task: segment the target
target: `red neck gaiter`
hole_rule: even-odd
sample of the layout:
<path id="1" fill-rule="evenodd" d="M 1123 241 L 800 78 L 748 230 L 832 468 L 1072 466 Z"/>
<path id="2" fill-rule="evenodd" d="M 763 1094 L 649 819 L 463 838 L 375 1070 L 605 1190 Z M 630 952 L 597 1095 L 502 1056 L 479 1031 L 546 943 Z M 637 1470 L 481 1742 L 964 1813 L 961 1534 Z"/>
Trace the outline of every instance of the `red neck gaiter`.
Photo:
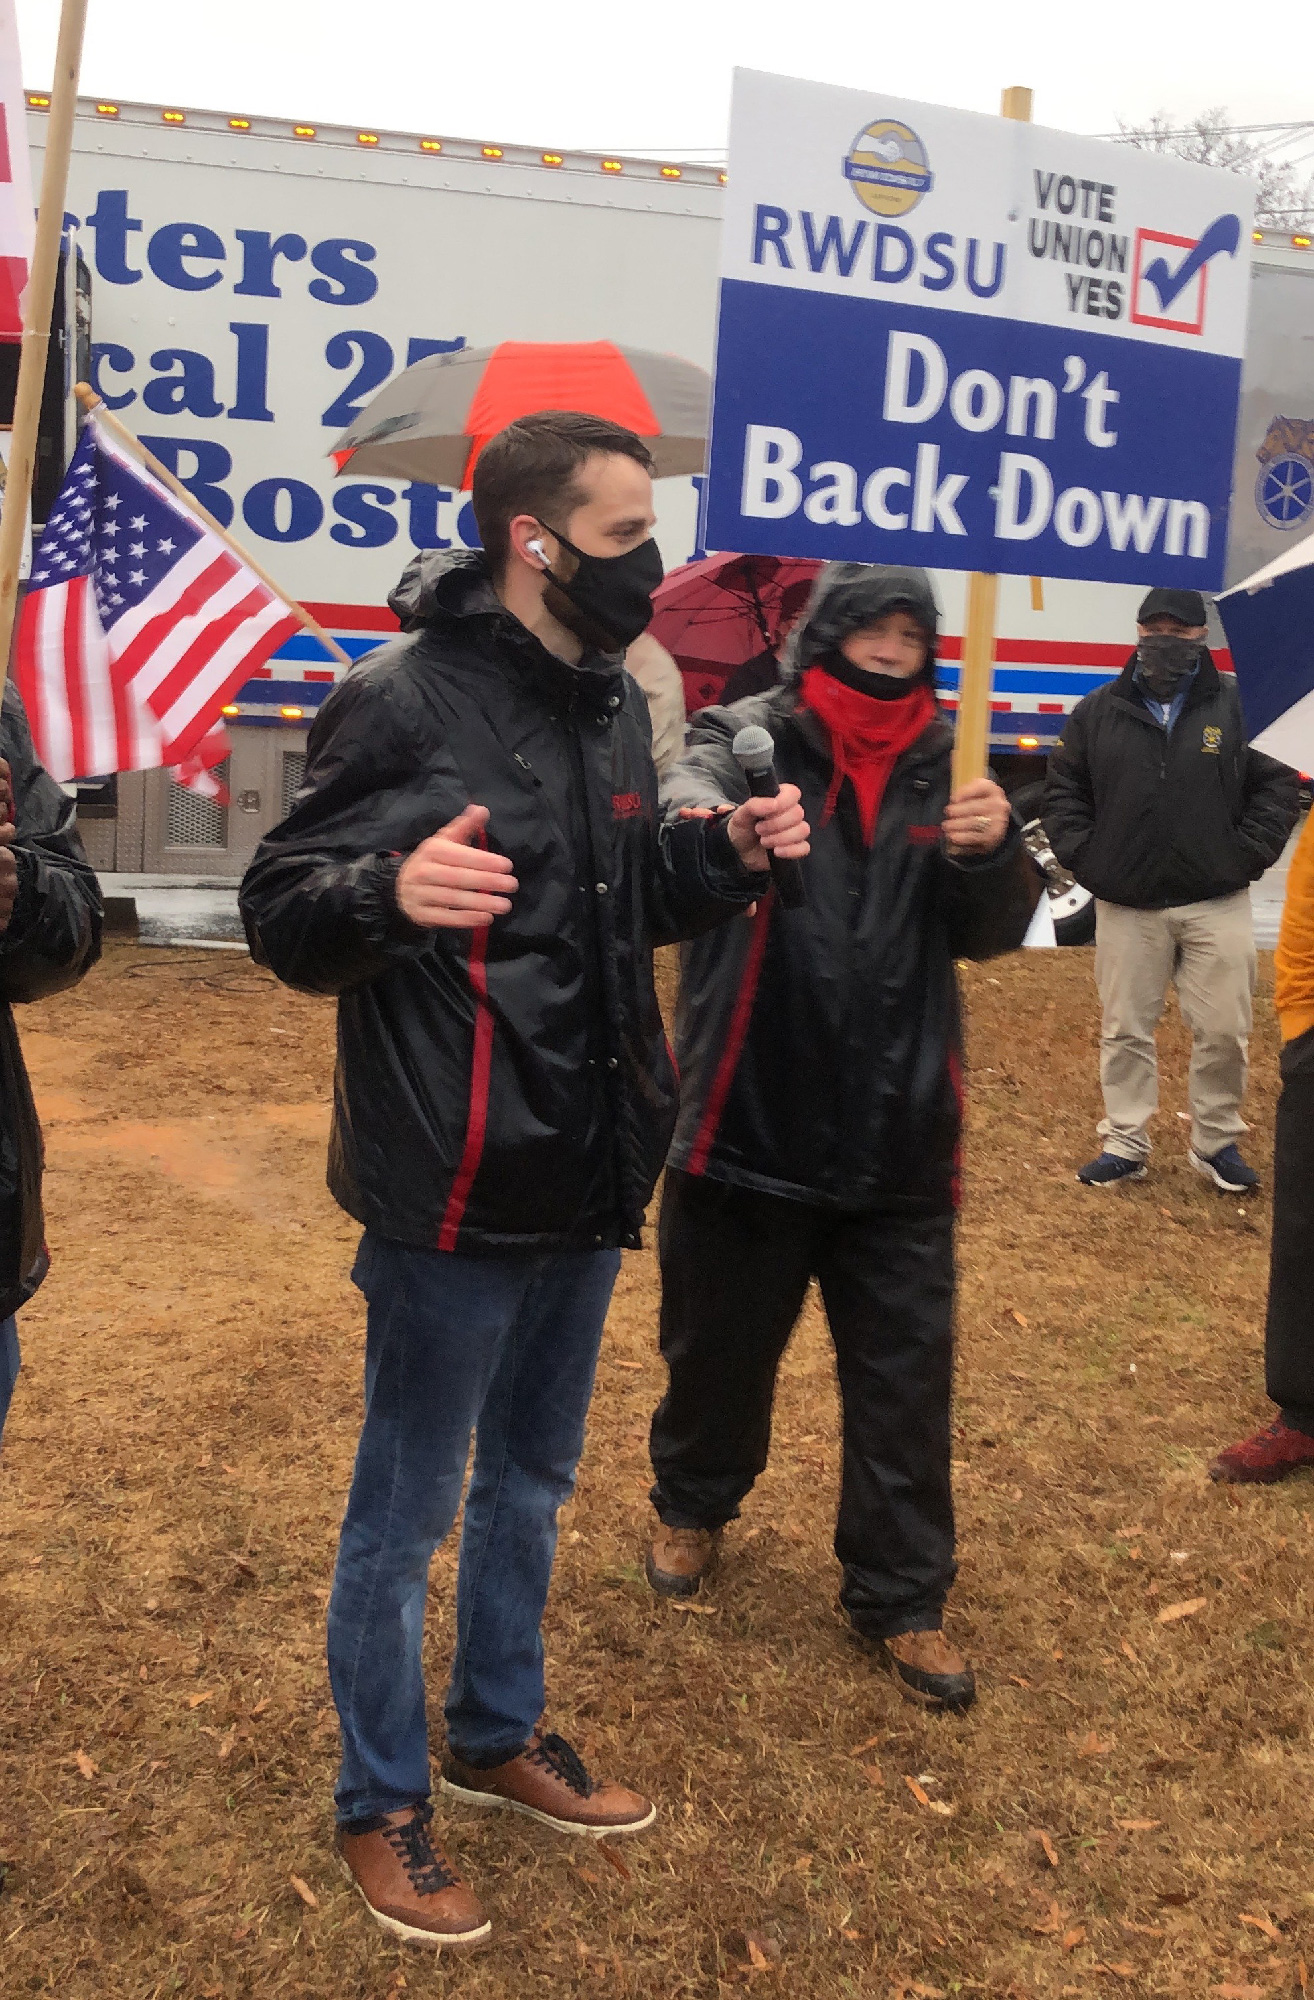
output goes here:
<path id="1" fill-rule="evenodd" d="M 823 824 L 833 817 L 841 783 L 847 777 L 855 790 L 864 842 L 872 845 L 881 801 L 896 760 L 914 743 L 935 716 L 935 700 L 931 687 L 919 680 L 902 699 L 879 699 L 844 684 L 818 665 L 803 673 L 800 702 L 823 722 L 829 734 L 833 771 L 825 804 Z"/>

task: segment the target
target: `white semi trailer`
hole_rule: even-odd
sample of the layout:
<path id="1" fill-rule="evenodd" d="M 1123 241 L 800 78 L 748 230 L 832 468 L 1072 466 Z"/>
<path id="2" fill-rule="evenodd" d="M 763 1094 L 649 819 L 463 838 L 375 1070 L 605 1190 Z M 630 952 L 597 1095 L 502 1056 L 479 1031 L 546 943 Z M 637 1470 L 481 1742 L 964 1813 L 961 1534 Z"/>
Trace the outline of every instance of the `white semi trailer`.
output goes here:
<path id="1" fill-rule="evenodd" d="M 513 340 L 611 339 L 712 364 L 722 176 L 715 167 L 281 120 L 102 100 L 81 101 L 68 189 L 67 242 L 90 280 L 90 349 L 82 357 L 104 399 L 355 655 L 393 629 L 386 596 L 415 549 L 468 546 L 476 538 L 467 496 L 439 486 L 334 477 L 329 445 L 392 373 L 427 352 Z M 82 824 L 99 867 L 214 875 L 239 874 L 260 835 L 281 816 L 303 769 L 306 724 L 339 672 L 310 638 L 297 637 L 232 704 L 231 808 L 224 812 L 153 774 L 83 791 Z M 1314 248 L 1306 235 L 1265 235 L 1258 243 L 1232 520 L 1231 573 L 1240 576 L 1314 526 Z M 1125 662 L 1138 592 L 1124 587 L 1002 579 L 992 744 L 1010 787 L 1032 784 L 1076 699 Z M 697 544 L 698 483 L 685 478 L 659 484 L 659 537 L 668 567 L 688 558 Z M 952 702 L 964 597 L 962 576 L 941 572 L 944 678 Z M 29 92 L 31 149 L 41 152 L 48 99 Z M 68 341 L 65 368 L 76 374 L 75 340 Z"/>

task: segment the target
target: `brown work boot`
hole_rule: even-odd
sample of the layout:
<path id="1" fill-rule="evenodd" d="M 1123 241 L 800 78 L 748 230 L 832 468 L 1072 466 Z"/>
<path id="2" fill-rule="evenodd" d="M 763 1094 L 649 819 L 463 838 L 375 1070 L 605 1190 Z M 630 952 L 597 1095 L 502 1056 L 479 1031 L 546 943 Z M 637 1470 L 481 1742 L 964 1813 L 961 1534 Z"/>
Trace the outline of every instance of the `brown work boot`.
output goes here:
<path id="1" fill-rule="evenodd" d="M 885 1658 L 903 1695 L 928 1707 L 952 1713 L 964 1713 L 975 1700 L 975 1679 L 962 1654 L 949 1644 L 941 1630 L 915 1630 L 887 1637 L 882 1643 Z"/>
<path id="2" fill-rule="evenodd" d="M 338 1831 L 334 1843 L 343 1871 L 359 1892 L 377 1923 L 393 1937 L 435 1948 L 471 1945 L 488 1937 L 491 1927 L 479 1902 L 447 1857 L 431 1845 L 428 1829 L 433 1810 L 427 1803 L 417 1804 Z"/>
<path id="3" fill-rule="evenodd" d="M 560 1832 L 599 1838 L 641 1831 L 654 1821 L 657 1809 L 647 1798 L 618 1785 L 593 1781 L 573 1748 L 561 1736 L 537 1731 L 524 1751 L 500 1765 L 484 1771 L 466 1764 L 449 1752 L 443 1762 L 441 1782 L 443 1792 L 484 1809 L 504 1808 L 519 1812 Z"/>
<path id="4" fill-rule="evenodd" d="M 645 1568 L 649 1584 L 656 1594 L 668 1597 L 688 1597 L 697 1594 L 704 1579 L 712 1571 L 720 1550 L 722 1531 L 670 1526 L 660 1521 L 646 1555 Z"/>

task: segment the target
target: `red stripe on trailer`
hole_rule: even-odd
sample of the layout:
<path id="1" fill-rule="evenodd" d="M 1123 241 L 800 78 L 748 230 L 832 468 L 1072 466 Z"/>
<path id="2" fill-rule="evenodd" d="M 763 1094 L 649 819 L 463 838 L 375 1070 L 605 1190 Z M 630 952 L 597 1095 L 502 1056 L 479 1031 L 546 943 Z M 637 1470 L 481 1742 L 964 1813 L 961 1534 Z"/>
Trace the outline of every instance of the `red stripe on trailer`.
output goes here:
<path id="1" fill-rule="evenodd" d="M 325 628 L 374 633 L 396 632 L 401 628 L 398 618 L 385 607 L 337 603 L 305 602 L 302 607 Z"/>

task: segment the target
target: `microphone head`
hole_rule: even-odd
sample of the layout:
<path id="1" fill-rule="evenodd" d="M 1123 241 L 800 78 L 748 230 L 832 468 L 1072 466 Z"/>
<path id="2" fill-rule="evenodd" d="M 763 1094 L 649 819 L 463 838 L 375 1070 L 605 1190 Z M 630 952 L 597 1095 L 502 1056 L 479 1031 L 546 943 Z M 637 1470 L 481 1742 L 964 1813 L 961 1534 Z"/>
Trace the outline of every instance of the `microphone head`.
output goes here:
<path id="1" fill-rule="evenodd" d="M 759 725 L 746 725 L 737 732 L 732 741 L 732 754 L 745 772 L 754 775 L 770 770 L 774 759 L 774 744 L 770 731 Z"/>

